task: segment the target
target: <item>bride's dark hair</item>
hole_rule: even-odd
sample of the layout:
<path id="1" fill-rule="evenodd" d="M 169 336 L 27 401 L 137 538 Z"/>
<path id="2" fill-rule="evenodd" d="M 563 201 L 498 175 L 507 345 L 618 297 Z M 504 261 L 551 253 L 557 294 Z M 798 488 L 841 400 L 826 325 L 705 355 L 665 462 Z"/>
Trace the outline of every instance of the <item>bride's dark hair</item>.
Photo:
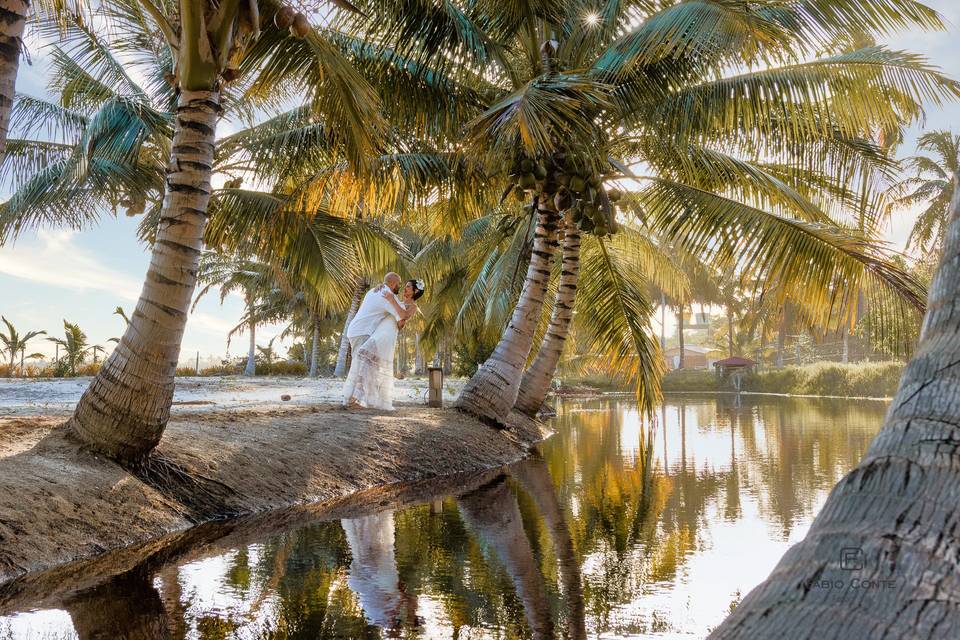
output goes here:
<path id="1" fill-rule="evenodd" d="M 410 279 L 405 283 L 410 285 L 414 290 L 412 297 L 413 301 L 419 299 L 423 294 L 425 290 L 418 286 L 418 281 L 414 279 Z"/>

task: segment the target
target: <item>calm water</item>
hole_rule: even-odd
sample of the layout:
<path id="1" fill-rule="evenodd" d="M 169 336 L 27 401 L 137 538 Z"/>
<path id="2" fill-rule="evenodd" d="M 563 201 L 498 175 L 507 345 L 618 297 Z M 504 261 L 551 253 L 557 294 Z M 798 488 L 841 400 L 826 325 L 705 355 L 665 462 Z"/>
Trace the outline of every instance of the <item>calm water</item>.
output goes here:
<path id="1" fill-rule="evenodd" d="M 556 419 L 557 435 L 542 446 L 541 456 L 506 469 L 502 476 L 464 494 L 451 487 L 450 495 L 425 504 L 348 519 L 321 521 L 233 546 L 200 548 L 167 565 L 155 563 L 41 609 L 22 603 L 0 618 L 0 638 L 388 638 L 702 638 L 774 565 L 787 547 L 802 537 L 833 484 L 859 460 L 882 422 L 885 404 L 849 401 L 745 398 L 739 407 L 729 398 L 669 400 L 652 424 L 644 421 L 628 401 L 564 402 Z"/>

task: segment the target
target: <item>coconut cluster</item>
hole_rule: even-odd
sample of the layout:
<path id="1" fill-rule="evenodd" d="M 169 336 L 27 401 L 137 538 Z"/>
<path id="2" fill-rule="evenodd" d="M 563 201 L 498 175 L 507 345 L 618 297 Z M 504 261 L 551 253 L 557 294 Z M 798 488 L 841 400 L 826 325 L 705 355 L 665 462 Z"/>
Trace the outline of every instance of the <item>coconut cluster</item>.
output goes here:
<path id="1" fill-rule="evenodd" d="M 288 6 L 282 6 L 276 13 L 274 17 L 274 21 L 277 27 L 281 29 L 288 29 L 291 35 L 300 38 L 304 38 L 309 34 L 311 27 L 308 19 L 305 14 L 296 11 L 292 8 Z"/>
<path id="2" fill-rule="evenodd" d="M 574 220 L 582 231 L 604 236 L 616 232 L 615 203 L 620 200 L 621 194 L 617 189 L 606 189 L 603 184 L 605 175 L 599 171 L 590 157 L 585 154 L 563 151 L 559 151 L 536 159 L 520 155 L 515 159 L 510 172 L 511 188 L 519 201 L 526 201 L 530 191 L 539 193 L 544 198 L 553 198 L 554 205 L 559 212 L 571 211 Z"/>

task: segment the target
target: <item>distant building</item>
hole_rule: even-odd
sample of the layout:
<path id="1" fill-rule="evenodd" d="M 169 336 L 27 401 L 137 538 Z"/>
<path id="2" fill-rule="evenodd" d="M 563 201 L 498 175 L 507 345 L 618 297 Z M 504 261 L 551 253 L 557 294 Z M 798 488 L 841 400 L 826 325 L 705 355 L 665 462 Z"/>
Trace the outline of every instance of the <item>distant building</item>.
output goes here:
<path id="1" fill-rule="evenodd" d="M 749 373 L 758 363 L 752 359 L 734 356 L 715 361 L 713 365 L 721 377 L 725 377 L 731 374 L 738 373 Z"/>
<path id="2" fill-rule="evenodd" d="M 684 369 L 709 369 L 712 365 L 720 356 L 720 352 L 715 349 L 693 345 L 686 345 L 683 350 L 684 362 Z M 675 347 L 664 350 L 664 356 L 667 370 L 674 370 L 680 368 L 680 359 L 681 351 L 679 347 Z"/>

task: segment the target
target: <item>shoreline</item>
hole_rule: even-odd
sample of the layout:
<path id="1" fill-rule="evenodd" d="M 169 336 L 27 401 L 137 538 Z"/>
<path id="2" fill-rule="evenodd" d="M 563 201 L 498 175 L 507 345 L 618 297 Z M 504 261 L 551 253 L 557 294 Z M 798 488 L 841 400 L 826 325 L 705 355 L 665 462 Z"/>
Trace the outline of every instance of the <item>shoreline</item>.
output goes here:
<path id="1" fill-rule="evenodd" d="M 174 535 L 183 535 L 228 515 L 226 522 L 287 509 L 323 509 L 369 492 L 389 494 L 391 487 L 498 469 L 529 455 L 531 448 L 552 434 L 542 423 L 514 413 L 508 430 L 497 430 L 453 409 L 431 409 L 421 406 L 400 406 L 392 413 L 369 410 L 349 411 L 334 405 L 304 405 L 282 407 L 266 406 L 174 413 L 150 465 L 135 474 L 106 459 L 81 450 L 63 433 L 63 416 L 24 415 L 0 418 L 0 594 L 40 573 L 90 562 L 110 552 L 132 551 Z"/>
<path id="2" fill-rule="evenodd" d="M 852 396 L 798 394 L 767 392 L 745 391 L 740 392 L 732 391 L 704 390 L 686 390 L 682 391 L 663 391 L 663 396 L 716 396 L 739 395 L 810 399 L 864 400 L 879 402 L 891 402 L 894 397 Z M 628 398 L 634 395 L 632 391 L 607 391 L 599 389 L 594 391 L 572 392 L 553 396 L 562 399 L 615 398 Z"/>

